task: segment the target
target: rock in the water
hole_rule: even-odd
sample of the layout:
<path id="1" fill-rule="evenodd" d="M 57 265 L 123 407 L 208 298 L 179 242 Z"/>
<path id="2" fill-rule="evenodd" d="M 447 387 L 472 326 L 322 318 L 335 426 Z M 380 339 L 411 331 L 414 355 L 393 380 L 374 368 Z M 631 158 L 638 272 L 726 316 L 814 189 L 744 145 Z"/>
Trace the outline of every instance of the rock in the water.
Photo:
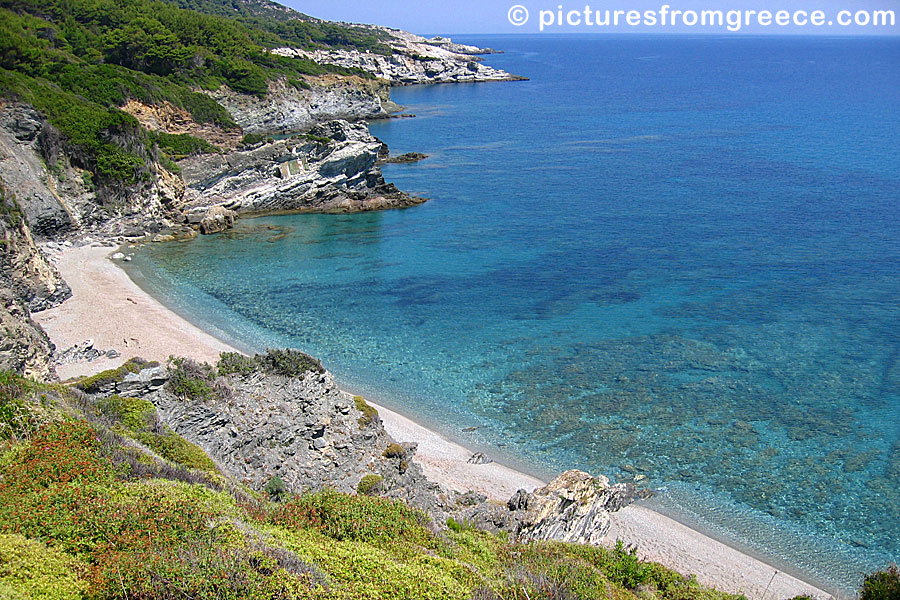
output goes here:
<path id="1" fill-rule="evenodd" d="M 405 164 L 418 162 L 427 159 L 429 155 L 417 152 L 410 152 L 398 156 L 385 158 L 380 162 L 390 164 Z"/>
<path id="2" fill-rule="evenodd" d="M 234 211 L 225 208 L 221 206 L 214 206 L 209 208 L 199 224 L 201 233 L 205 235 L 219 233 L 227 230 L 233 228 L 236 215 Z"/>

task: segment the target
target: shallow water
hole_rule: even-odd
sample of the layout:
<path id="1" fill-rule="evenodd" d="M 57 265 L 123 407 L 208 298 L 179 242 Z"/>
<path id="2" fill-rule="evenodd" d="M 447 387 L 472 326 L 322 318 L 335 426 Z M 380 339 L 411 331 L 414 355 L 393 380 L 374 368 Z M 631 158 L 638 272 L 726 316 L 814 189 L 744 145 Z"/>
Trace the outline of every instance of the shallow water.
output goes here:
<path id="1" fill-rule="evenodd" d="M 233 233 L 141 248 L 133 266 L 155 294 L 252 347 L 293 345 L 316 355 L 345 383 L 471 444 L 501 447 L 540 475 L 575 466 L 623 480 L 644 474 L 664 507 L 751 548 L 776 556 L 838 589 L 853 588 L 863 572 L 900 557 L 900 157 L 900 41 L 891 39 L 524 37 L 470 39 L 508 51 L 488 63 L 531 78 L 530 82 L 401 88 L 392 95 L 419 118 L 375 123 L 370 128 L 396 152 L 421 151 L 432 155 L 420 164 L 387 166 L 386 178 L 433 201 L 410 210 L 348 216 L 306 215 L 247 219 Z M 269 227 L 287 228 L 288 235 L 276 239 Z"/>

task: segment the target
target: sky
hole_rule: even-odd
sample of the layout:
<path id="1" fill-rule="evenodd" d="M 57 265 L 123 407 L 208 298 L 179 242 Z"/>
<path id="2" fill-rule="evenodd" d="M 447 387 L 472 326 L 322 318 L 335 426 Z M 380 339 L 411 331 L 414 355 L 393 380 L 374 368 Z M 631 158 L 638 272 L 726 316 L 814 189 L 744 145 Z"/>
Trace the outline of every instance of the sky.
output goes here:
<path id="1" fill-rule="evenodd" d="M 900 0 L 594 0 L 447 0 L 277 0 L 282 3 L 312 16 L 330 20 L 370 23 L 394 27 L 421 34 L 518 33 L 540 33 L 541 11 L 546 11 L 542 20 L 549 21 L 552 13 L 554 24 L 544 26 L 543 33 L 668 33 L 856 35 L 900 35 L 900 22 L 891 27 L 827 26 L 828 21 L 835 22 L 839 11 L 893 11 L 900 20 Z M 591 22 L 598 20 L 593 11 L 620 10 L 659 11 L 663 4 L 668 4 L 671 10 L 695 11 L 708 10 L 770 10 L 774 14 L 778 10 L 812 12 L 820 9 L 826 16 L 825 25 L 820 27 L 791 25 L 784 27 L 773 25 L 763 27 L 752 21 L 749 26 L 742 22 L 738 31 L 729 31 L 723 27 L 705 28 L 698 26 L 634 27 L 626 25 L 623 17 L 619 27 L 572 26 L 567 21 L 569 11 L 578 11 L 581 21 L 586 5 L 591 7 Z M 517 4 L 528 10 L 528 20 L 521 26 L 511 25 L 510 18 L 522 19 L 523 11 L 509 12 Z M 564 11 L 564 22 L 562 27 L 556 22 L 560 5 Z"/>

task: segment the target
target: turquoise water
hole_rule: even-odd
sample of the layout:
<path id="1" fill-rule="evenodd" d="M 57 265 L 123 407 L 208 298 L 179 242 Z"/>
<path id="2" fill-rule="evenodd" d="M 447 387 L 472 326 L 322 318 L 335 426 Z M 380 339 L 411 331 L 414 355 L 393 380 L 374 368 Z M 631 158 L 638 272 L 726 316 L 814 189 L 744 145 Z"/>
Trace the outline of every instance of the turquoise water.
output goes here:
<path id="1" fill-rule="evenodd" d="M 133 265 L 145 285 L 167 301 L 250 347 L 295 346 L 319 356 L 344 384 L 468 443 L 514 457 L 537 475 L 577 467 L 625 481 L 640 473 L 658 493 L 656 505 L 843 590 L 857 585 L 862 571 L 884 566 L 900 552 L 900 39 L 557 37 L 472 38 L 508 52 L 487 62 L 532 79 L 521 83 L 413 87 L 393 90 L 393 98 L 419 117 L 371 125 L 396 153 L 421 150 L 431 157 L 420 164 L 387 166 L 386 178 L 433 201 L 410 210 L 348 216 L 302 215 L 244 220 L 233 233 L 141 248 Z"/>

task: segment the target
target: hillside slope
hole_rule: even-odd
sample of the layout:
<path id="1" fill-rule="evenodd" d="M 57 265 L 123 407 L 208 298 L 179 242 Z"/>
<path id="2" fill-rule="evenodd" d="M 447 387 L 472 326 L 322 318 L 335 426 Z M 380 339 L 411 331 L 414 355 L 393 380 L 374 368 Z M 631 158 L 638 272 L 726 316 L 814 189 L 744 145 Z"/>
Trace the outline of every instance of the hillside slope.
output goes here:
<path id="1" fill-rule="evenodd" d="M 320 378 L 318 362 L 283 353 L 259 358 L 259 364 L 229 356 L 213 370 L 175 361 L 168 370 L 132 360 L 122 369 L 68 386 L 38 384 L 8 372 L 0 373 L 0 597 L 7 599 L 245 599 L 498 599 L 735 600 L 657 565 L 639 562 L 631 551 L 547 542 L 521 543 L 508 535 L 480 531 L 451 519 L 441 523 L 403 502 L 371 496 L 404 471 L 376 415 L 361 402 L 335 405 L 362 451 L 372 452 L 384 475 L 358 478 L 356 495 L 321 489 L 292 494 L 280 478 L 270 478 L 259 492 L 236 481 L 201 449 L 173 432 L 150 401 L 108 391 L 111 387 L 138 393 L 143 385 L 187 398 L 236 393 L 245 386 L 282 388 L 286 385 L 313 390 Z M 321 398 L 321 411 L 337 398 Z"/>
<path id="2" fill-rule="evenodd" d="M 186 222 L 180 161 L 193 156 L 222 156 L 226 162 L 247 162 L 241 153 L 269 137 L 301 133 L 328 121 L 384 117 L 397 108 L 389 98 L 389 86 L 405 83 L 512 79 L 508 74 L 484 66 L 470 54 L 480 49 L 452 45 L 446 40 L 431 41 L 385 28 L 331 23 L 308 17 L 271 2 L 203 0 L 172 2 L 149 0 L 1 0 L 0 5 L 0 175 L 0 180 L 16 197 L 37 235 L 47 237 L 64 232 L 97 229 L 115 233 L 177 229 Z M 236 194 L 201 198 L 201 205 L 254 210 L 364 210 L 405 206 L 419 202 L 385 188 L 378 169 L 368 157 L 349 160 L 360 169 L 347 175 L 348 181 L 367 183 L 352 188 L 311 171 L 305 175 L 335 201 L 323 202 L 300 194 L 273 208 Z M 286 175 L 270 162 L 256 167 L 277 188 L 276 178 Z M 307 157 L 280 151 L 277 161 L 292 160 L 309 165 Z"/>

